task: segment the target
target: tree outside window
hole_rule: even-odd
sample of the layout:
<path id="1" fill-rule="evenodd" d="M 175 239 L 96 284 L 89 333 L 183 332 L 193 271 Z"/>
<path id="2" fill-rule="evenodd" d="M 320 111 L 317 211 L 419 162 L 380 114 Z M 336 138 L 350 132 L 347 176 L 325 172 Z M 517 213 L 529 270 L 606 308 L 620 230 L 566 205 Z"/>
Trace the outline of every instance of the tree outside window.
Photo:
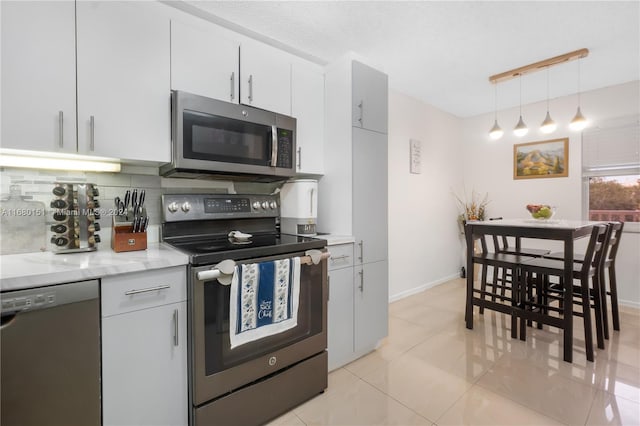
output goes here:
<path id="1" fill-rule="evenodd" d="M 640 175 L 626 175 L 622 176 L 589 177 L 589 220 L 606 221 L 640 222 Z"/>

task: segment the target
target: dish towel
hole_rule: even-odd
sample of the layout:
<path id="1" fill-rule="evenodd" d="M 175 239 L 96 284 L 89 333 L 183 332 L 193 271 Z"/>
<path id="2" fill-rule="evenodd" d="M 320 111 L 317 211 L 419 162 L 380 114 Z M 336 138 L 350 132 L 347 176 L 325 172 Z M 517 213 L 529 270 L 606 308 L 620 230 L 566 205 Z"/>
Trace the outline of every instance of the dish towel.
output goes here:
<path id="1" fill-rule="evenodd" d="M 257 263 L 237 265 L 232 278 L 230 293 L 230 322 L 229 327 L 231 348 L 288 330 L 296 326 L 299 300 L 300 282 L 300 257 Z"/>

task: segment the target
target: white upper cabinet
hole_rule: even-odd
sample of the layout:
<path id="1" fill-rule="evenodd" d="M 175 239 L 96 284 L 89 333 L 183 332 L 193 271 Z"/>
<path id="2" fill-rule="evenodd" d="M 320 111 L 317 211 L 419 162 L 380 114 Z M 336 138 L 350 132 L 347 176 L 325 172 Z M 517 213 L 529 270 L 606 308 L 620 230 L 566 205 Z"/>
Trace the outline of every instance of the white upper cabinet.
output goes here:
<path id="1" fill-rule="evenodd" d="M 171 89 L 180 90 L 203 96 L 235 103 L 239 103 L 239 42 L 228 39 L 216 31 L 216 27 L 210 24 L 206 28 L 194 22 L 187 22 L 171 19 Z"/>
<path id="2" fill-rule="evenodd" d="M 352 68 L 352 126 L 383 133 L 388 133 L 388 79 L 387 75 L 358 61 L 353 61 Z"/>
<path id="3" fill-rule="evenodd" d="M 296 171 L 301 174 L 324 174 L 324 154 L 323 150 L 324 142 L 324 76 L 323 69 L 318 66 L 300 61 L 294 61 L 292 65 L 291 84 L 291 115 L 297 119 L 297 136 Z"/>
<path id="4" fill-rule="evenodd" d="M 35 2 L 1 1 L 0 5 L 1 11 L 1 52 L 2 126 L 0 146 L 9 148 L 55 152 L 76 152 L 75 47 L 75 5 L 74 1 L 48 2 Z"/>
<path id="5" fill-rule="evenodd" d="M 166 162 L 170 161 L 170 23 L 161 4 L 154 2 L 83 2 L 77 2 L 77 68 L 78 112 L 78 151 L 84 154 L 127 159 Z"/>
<path id="6" fill-rule="evenodd" d="M 291 116 L 291 58 L 289 54 L 257 41 L 247 40 L 242 42 L 240 49 L 240 103 Z"/>

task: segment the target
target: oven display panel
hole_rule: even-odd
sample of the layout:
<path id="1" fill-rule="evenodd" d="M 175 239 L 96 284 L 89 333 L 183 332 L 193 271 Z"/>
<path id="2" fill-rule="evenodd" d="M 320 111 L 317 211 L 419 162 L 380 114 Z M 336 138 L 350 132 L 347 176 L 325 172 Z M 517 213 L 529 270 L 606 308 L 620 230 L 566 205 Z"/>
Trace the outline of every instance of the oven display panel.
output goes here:
<path id="1" fill-rule="evenodd" d="M 231 199 L 215 198 L 204 199 L 204 209 L 205 213 L 226 213 L 247 212 L 251 212 L 251 206 L 249 198 L 235 198 Z"/>

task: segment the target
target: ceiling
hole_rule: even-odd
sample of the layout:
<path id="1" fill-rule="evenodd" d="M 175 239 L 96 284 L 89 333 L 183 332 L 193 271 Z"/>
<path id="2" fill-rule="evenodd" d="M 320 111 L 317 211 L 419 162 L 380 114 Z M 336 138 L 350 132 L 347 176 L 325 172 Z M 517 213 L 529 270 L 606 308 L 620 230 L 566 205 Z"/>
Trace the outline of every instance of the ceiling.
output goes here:
<path id="1" fill-rule="evenodd" d="M 293 51 L 304 52 L 320 63 L 327 63 L 350 51 L 357 53 L 388 74 L 391 87 L 459 117 L 467 117 L 494 111 L 494 87 L 488 80 L 488 76 L 582 48 L 589 48 L 588 58 L 548 68 L 549 98 L 553 99 L 578 92 L 578 66 L 580 70 L 582 92 L 640 79 L 640 1 L 600 1 L 334 1 L 188 1 L 186 6 L 219 23 L 241 26 L 261 35 L 274 44 L 289 46 Z M 541 71 L 521 77 L 523 104 L 546 100 L 547 93 L 547 72 Z M 498 110 L 516 106 L 520 103 L 519 78 L 498 84 Z"/>

